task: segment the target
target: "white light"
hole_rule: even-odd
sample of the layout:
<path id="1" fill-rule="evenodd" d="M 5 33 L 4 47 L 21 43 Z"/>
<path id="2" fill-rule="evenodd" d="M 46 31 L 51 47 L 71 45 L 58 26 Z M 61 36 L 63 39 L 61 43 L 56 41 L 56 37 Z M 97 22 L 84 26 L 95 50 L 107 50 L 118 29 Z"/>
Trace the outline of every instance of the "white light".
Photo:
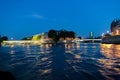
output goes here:
<path id="1" fill-rule="evenodd" d="M 11 40 L 13 40 L 13 37 L 11 37 Z"/>
<path id="2" fill-rule="evenodd" d="M 106 32 L 109 33 L 109 31 Z"/>
<path id="3" fill-rule="evenodd" d="M 104 36 L 104 33 L 102 33 L 102 36 Z"/>

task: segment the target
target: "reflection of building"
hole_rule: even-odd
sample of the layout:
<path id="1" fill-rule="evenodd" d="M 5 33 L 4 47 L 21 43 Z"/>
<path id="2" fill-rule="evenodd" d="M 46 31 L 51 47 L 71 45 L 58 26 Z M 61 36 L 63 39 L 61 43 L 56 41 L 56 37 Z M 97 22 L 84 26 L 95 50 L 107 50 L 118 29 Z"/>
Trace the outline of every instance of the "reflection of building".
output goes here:
<path id="1" fill-rule="evenodd" d="M 102 55 L 104 55 L 105 58 L 101 58 L 97 61 L 102 65 L 100 67 L 102 68 L 98 71 L 100 71 L 102 75 L 105 75 L 103 76 L 107 79 L 105 80 L 120 80 L 120 45 L 112 44 L 101 44 L 100 47 L 101 47 L 101 51 Z"/>
<path id="2" fill-rule="evenodd" d="M 120 58 L 120 45 L 110 44 L 101 44 L 101 51 L 103 55 L 107 58 Z"/>

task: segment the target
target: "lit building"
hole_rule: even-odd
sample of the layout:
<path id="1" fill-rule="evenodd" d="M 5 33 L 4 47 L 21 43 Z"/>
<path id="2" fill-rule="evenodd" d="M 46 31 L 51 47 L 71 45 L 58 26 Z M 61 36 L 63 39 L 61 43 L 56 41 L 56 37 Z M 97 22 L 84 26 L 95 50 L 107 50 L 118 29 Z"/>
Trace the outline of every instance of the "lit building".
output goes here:
<path id="1" fill-rule="evenodd" d="M 90 32 L 90 38 L 93 38 L 93 32 Z"/>
<path id="2" fill-rule="evenodd" d="M 111 24 L 111 35 L 103 37 L 102 39 L 102 43 L 113 44 L 120 44 L 120 20 L 114 20 Z"/>
<path id="3" fill-rule="evenodd" d="M 120 35 L 120 20 L 114 20 L 111 24 L 111 35 Z"/>
<path id="4" fill-rule="evenodd" d="M 33 36 L 32 40 L 40 40 L 47 41 L 48 39 L 48 33 L 46 32 L 43 33 L 34 35 Z"/>

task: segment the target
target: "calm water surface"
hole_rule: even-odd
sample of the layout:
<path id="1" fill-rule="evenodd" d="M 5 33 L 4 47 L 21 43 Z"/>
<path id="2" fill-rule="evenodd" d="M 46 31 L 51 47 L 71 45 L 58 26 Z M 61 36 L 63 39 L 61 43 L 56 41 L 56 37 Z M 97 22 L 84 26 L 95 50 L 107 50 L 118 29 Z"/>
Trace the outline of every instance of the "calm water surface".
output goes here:
<path id="1" fill-rule="evenodd" d="M 120 45 L 108 44 L 99 44 L 93 43 L 85 44 L 87 43 L 84 43 L 80 44 L 71 44 L 52 46 L 47 45 L 35 46 L 8 46 L 0 47 L 0 70 L 7 71 L 11 72 L 17 80 L 120 80 Z"/>

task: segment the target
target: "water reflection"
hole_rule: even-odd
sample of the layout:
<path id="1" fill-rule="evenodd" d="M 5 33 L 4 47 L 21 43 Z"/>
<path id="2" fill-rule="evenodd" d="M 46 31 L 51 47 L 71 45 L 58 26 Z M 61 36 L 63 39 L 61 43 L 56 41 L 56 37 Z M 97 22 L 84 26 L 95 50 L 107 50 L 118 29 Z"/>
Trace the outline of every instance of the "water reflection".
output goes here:
<path id="1" fill-rule="evenodd" d="M 15 53 L 14 46 L 15 45 L 11 45 L 10 48 L 11 52 L 10 50 L 10 54 L 14 54 Z"/>
<path id="2" fill-rule="evenodd" d="M 101 53 L 106 57 L 104 58 L 99 59 L 99 63 L 103 64 L 101 66 L 102 69 L 98 70 L 109 80 L 119 80 L 120 78 L 120 45 L 112 44 L 101 44 Z"/>
<path id="3" fill-rule="evenodd" d="M 120 45 L 110 44 L 101 44 L 101 51 L 105 57 L 110 58 L 120 58 Z"/>
<path id="4" fill-rule="evenodd" d="M 87 44 L 80 43 L 76 44 L 64 44 L 56 45 L 52 46 L 51 44 L 42 45 L 38 46 L 30 46 L 30 45 L 15 47 L 17 46 L 7 47 L 6 49 L 6 46 L 2 52 L 7 54 L 8 55 L 0 54 L 2 58 L 3 59 L 0 58 L 3 62 L 1 63 L 0 64 L 2 64 L 6 70 L 8 70 L 14 74 L 16 79 L 19 80 L 81 80 L 115 80 L 120 79 L 120 61 L 119 57 L 120 47 L 119 45 L 115 45 L 111 44 L 109 45 L 101 44 L 101 45 L 93 43 Z M 7 53 L 6 51 L 7 49 Z"/>

